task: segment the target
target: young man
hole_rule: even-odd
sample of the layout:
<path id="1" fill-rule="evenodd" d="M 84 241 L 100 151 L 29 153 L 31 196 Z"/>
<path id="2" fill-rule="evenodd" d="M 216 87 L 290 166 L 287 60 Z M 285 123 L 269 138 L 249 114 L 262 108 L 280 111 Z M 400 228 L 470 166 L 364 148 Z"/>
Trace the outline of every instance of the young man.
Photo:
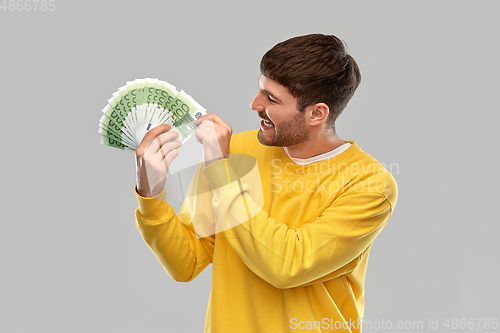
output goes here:
<path id="1" fill-rule="evenodd" d="M 165 200 L 166 168 L 178 154 L 179 143 L 168 142 L 177 136 L 165 125 L 149 131 L 136 151 L 137 161 L 137 195 L 139 207 L 136 211 L 136 225 L 145 240 L 172 278 L 178 281 L 191 281 L 209 264 L 213 263 L 212 287 L 206 318 L 205 332 L 326 332 L 333 331 L 360 332 L 364 308 L 364 279 L 371 245 L 390 217 L 397 201 L 397 188 L 394 178 L 371 156 L 366 153 L 353 141 L 341 140 L 335 133 L 335 121 L 353 95 L 360 82 L 360 74 L 356 62 L 345 50 L 343 43 L 334 36 L 315 34 L 290 39 L 276 45 L 262 57 L 258 92 L 250 107 L 262 118 L 260 129 L 233 135 L 230 127 L 215 113 L 198 118 L 197 140 L 204 145 L 204 163 L 196 173 L 190 188 L 192 193 L 178 215 Z M 208 204 L 202 202 L 207 192 L 210 198 Z M 200 220 L 206 226 L 196 227 Z"/>

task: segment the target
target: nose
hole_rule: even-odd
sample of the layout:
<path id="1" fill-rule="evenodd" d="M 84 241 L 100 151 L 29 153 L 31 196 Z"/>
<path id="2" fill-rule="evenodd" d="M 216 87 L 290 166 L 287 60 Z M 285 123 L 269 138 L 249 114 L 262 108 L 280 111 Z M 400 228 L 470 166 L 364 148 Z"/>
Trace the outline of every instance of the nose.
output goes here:
<path id="1" fill-rule="evenodd" d="M 250 105 L 251 109 L 256 111 L 263 112 L 265 109 L 265 107 L 263 103 L 262 104 L 261 92 L 259 92 L 255 97 L 251 103 Z"/>

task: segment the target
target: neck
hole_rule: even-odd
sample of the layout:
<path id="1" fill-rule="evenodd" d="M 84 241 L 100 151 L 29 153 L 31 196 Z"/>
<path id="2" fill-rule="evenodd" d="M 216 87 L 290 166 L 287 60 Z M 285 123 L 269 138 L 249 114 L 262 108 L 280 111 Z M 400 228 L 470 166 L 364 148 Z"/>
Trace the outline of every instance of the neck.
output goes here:
<path id="1" fill-rule="evenodd" d="M 335 133 L 331 134 L 324 132 L 320 134 L 312 134 L 311 132 L 311 137 L 305 142 L 292 146 L 287 147 L 287 150 L 290 156 L 295 158 L 304 159 L 310 158 L 330 151 L 335 149 L 345 143 L 345 142 L 338 137 Z"/>

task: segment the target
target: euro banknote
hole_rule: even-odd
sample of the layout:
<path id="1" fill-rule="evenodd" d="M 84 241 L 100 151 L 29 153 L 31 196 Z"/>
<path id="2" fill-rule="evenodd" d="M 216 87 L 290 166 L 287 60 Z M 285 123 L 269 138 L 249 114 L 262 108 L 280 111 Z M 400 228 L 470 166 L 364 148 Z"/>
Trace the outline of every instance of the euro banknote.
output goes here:
<path id="1" fill-rule="evenodd" d="M 177 131 L 180 135 L 176 140 L 184 143 L 193 136 L 197 127 L 193 122 L 199 117 L 206 114 L 206 109 L 196 102 L 192 97 L 182 90 L 180 92 L 170 83 L 153 78 L 146 78 L 127 82 L 124 86 L 120 87 L 108 100 L 106 105 L 102 110 L 102 115 L 100 119 L 98 132 L 101 136 L 100 143 L 112 147 L 133 152 L 140 143 L 148 131 L 162 124 L 170 124 L 172 127 L 171 131 Z"/>

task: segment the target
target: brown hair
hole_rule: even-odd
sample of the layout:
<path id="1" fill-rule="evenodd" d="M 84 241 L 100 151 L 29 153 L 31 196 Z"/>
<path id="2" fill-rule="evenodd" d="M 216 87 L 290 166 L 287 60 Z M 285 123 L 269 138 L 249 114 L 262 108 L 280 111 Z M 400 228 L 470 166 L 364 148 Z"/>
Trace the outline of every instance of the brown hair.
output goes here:
<path id="1" fill-rule="evenodd" d="M 298 101 L 297 109 L 303 112 L 307 106 L 322 102 L 329 106 L 330 111 L 328 121 L 334 130 L 335 121 L 344 109 L 359 85 L 361 80 L 361 74 L 355 61 L 345 50 L 344 42 L 332 35 L 312 34 L 292 38 L 277 44 L 262 57 L 260 68 L 262 74 L 287 88 Z"/>

